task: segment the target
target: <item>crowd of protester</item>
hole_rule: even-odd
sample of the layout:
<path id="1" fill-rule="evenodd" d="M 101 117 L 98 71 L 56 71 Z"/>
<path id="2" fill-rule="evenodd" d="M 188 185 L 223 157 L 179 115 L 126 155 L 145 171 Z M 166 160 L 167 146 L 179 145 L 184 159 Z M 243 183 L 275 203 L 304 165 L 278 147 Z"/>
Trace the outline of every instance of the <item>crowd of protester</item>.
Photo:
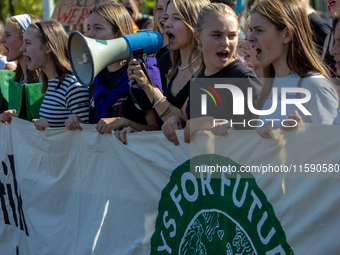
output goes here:
<path id="1" fill-rule="evenodd" d="M 239 23 L 239 17 L 235 14 L 236 0 L 156 0 L 152 15 L 142 15 L 139 10 L 140 0 L 124 0 L 120 2 L 107 2 L 95 5 L 84 25 L 84 36 L 94 39 L 111 40 L 133 33 L 139 28 L 153 29 L 162 34 L 163 46 L 157 53 L 149 57 L 157 68 L 157 77 L 150 81 L 136 58 L 117 62 L 106 67 L 96 76 L 93 84 L 88 88 L 82 87 L 73 74 L 68 57 L 67 45 L 68 35 L 60 23 L 52 20 L 42 21 L 36 16 L 25 14 L 8 17 L 4 29 L 0 28 L 2 48 L 0 54 L 0 68 L 15 70 L 14 81 L 24 84 L 42 82 L 42 92 L 45 96 L 40 108 L 40 118 L 33 120 L 36 129 L 43 131 L 47 128 L 65 128 L 78 132 L 82 130 L 81 123 L 94 124 L 98 132 L 102 134 L 113 132 L 118 139 L 127 144 L 126 133 L 143 131 L 162 130 L 167 139 L 176 145 L 179 145 L 175 130 L 184 129 L 184 142 L 190 142 L 196 132 L 209 129 L 216 135 L 227 135 L 229 129 L 251 129 L 227 124 L 214 127 L 214 119 L 250 120 L 254 118 L 246 103 L 244 115 L 235 116 L 231 91 L 220 94 L 224 105 L 217 111 L 210 110 L 203 117 L 193 110 L 201 107 L 199 87 L 195 91 L 195 82 L 202 78 L 239 79 L 243 81 L 234 85 L 250 98 L 257 110 L 269 110 L 274 103 L 273 88 L 299 87 L 307 89 L 311 95 L 311 99 L 303 105 L 313 115 L 304 115 L 296 105 L 289 105 L 285 116 L 281 116 L 281 104 L 269 115 L 256 117 L 263 125 L 256 130 L 261 137 L 270 138 L 269 132 L 278 127 L 288 131 L 293 129 L 294 124 L 302 122 L 331 125 L 340 123 L 338 115 L 339 99 L 336 83 L 340 74 L 340 49 L 339 0 L 324 0 L 333 21 L 333 29 L 311 9 L 308 0 L 261 0 L 250 6 L 244 28 Z M 9 109 L 0 114 L 0 123 L 10 123 L 13 117 L 18 117 L 15 109 Z M 290 119 L 291 128 L 282 127 L 265 119 Z M 130 90 L 129 80 L 134 80 L 141 89 Z M 288 98 L 299 98 L 304 96 L 291 93 Z"/>

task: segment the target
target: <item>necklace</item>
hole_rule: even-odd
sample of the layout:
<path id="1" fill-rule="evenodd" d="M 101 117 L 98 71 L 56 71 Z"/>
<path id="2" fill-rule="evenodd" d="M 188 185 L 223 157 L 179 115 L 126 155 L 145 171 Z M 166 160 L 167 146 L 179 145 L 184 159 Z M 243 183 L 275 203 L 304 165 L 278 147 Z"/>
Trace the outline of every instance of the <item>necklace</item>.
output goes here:
<path id="1" fill-rule="evenodd" d="M 180 65 L 178 66 L 178 70 L 183 70 L 187 68 L 199 58 L 201 56 L 196 57 L 193 61 L 192 61 L 188 64 L 186 66 L 182 67 Z"/>

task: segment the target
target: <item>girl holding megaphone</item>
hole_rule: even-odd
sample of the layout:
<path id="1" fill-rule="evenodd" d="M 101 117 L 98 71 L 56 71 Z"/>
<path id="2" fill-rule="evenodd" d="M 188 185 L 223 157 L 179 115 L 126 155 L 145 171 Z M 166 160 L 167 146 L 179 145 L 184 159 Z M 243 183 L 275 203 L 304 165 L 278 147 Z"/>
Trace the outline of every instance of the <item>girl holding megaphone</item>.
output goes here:
<path id="1" fill-rule="evenodd" d="M 166 10 L 164 27 L 169 40 L 170 55 L 172 66 L 169 72 L 166 76 L 169 81 L 165 95 L 155 86 L 149 83 L 137 60 L 133 59 L 129 63 L 128 75 L 130 80 L 136 80 L 139 86 L 143 88 L 147 95 L 150 102 L 154 101 L 153 107 L 157 112 L 162 121 L 166 121 L 170 116 L 179 115 L 186 121 L 187 117 L 185 111 L 190 89 L 190 79 L 199 63 L 199 48 L 194 36 L 194 29 L 196 25 L 197 18 L 199 11 L 210 2 L 206 0 L 172 0 L 168 2 Z M 117 138 L 126 144 L 126 140 L 125 133 L 134 132 L 133 128 L 129 127 L 124 129 L 120 132 L 115 133 Z"/>
<path id="2" fill-rule="evenodd" d="M 95 124 L 98 131 L 100 134 L 109 133 L 113 130 L 119 130 L 130 125 L 134 130 L 154 130 L 158 129 L 157 119 L 152 109 L 151 110 L 143 111 L 136 108 L 129 94 L 129 81 L 127 75 L 127 61 L 119 61 L 108 66 L 97 75 L 94 82 L 94 86 L 90 86 L 90 123 Z M 92 10 L 88 20 L 86 36 L 93 39 L 108 40 L 115 39 L 133 33 L 133 28 L 130 16 L 126 9 L 121 4 L 115 3 L 104 3 L 96 5 Z M 76 114 L 72 114 L 65 123 L 66 128 L 70 130 L 82 130 L 80 124 L 82 121 Z M 134 90 L 134 95 L 140 103 L 141 109 L 145 109 L 150 104 L 142 90 Z"/>

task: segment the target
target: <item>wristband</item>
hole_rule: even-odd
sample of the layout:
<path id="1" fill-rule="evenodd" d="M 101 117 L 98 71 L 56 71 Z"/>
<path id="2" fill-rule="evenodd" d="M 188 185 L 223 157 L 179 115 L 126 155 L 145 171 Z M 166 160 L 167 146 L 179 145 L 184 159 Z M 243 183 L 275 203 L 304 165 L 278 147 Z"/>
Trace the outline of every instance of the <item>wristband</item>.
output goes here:
<path id="1" fill-rule="evenodd" d="M 162 101 L 168 97 L 165 96 L 163 97 L 155 102 L 155 103 L 152 108 L 155 108 L 157 104 L 161 102 Z"/>

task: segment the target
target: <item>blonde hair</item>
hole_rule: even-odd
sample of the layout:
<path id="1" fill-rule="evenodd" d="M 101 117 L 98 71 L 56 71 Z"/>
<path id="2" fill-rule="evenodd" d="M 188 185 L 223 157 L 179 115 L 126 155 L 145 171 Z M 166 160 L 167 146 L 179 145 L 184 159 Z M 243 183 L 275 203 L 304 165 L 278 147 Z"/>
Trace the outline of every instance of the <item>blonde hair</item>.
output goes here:
<path id="1" fill-rule="evenodd" d="M 91 11 L 92 14 L 93 12 L 97 13 L 104 18 L 112 25 L 112 29 L 114 33 L 118 33 L 118 37 L 120 37 L 126 35 L 131 34 L 134 32 L 131 17 L 128 12 L 124 6 L 118 3 L 114 2 L 110 2 L 106 3 L 102 3 L 95 6 Z"/>
<path id="2" fill-rule="evenodd" d="M 238 18 L 235 12 L 232 8 L 225 4 L 221 3 L 211 3 L 203 8 L 200 12 L 198 16 L 197 23 L 196 31 L 200 33 L 206 27 L 208 20 L 212 15 L 217 16 L 226 15 L 230 15 L 235 18 L 235 19 L 238 25 Z M 206 67 L 204 60 L 203 53 L 204 52 L 200 51 L 200 64 L 196 71 L 195 70 L 194 76 L 195 78 L 200 76 L 203 72 Z M 236 51 L 235 51 L 232 57 L 236 60 Z"/>
<path id="3" fill-rule="evenodd" d="M 171 2 L 173 2 L 175 8 L 179 15 L 181 19 L 185 24 L 188 28 L 190 32 L 188 43 L 189 47 L 191 51 L 189 58 L 189 64 L 199 53 L 198 45 L 194 35 L 194 31 L 196 27 L 197 23 L 197 18 L 199 13 L 202 8 L 210 3 L 208 0 L 170 0 L 167 5 Z M 170 52 L 171 62 L 172 60 L 172 66 L 169 73 L 165 76 L 168 78 L 171 79 L 177 75 L 178 71 L 178 67 L 181 63 L 180 49 L 178 49 Z M 190 70 L 193 71 L 190 66 Z"/>
<path id="4" fill-rule="evenodd" d="M 30 71 L 28 68 L 26 71 L 27 79 L 27 83 L 34 83 L 39 82 L 39 78 L 40 70 Z M 11 23 L 14 27 L 15 26 L 17 32 L 22 40 L 23 40 L 23 36 L 25 31 L 20 25 L 14 17 L 10 16 L 7 17 L 7 22 Z M 14 81 L 19 82 L 22 80 L 23 73 L 23 69 L 19 63 L 15 71 L 15 74 L 12 80 Z M 30 18 L 31 16 L 32 23 L 39 21 L 41 19 L 38 16 L 29 14 Z"/>
<path id="5" fill-rule="evenodd" d="M 256 12 L 262 15 L 275 25 L 275 26 L 279 32 L 286 28 L 288 29 L 292 37 L 292 39 L 289 44 L 287 59 L 287 63 L 292 72 L 302 77 L 307 77 L 313 75 L 308 72 L 319 73 L 327 78 L 331 81 L 326 65 L 322 61 L 316 50 L 316 49 L 312 40 L 312 33 L 307 15 L 300 1 L 296 0 L 287 0 L 283 1 L 279 0 L 263 0 L 257 2 L 250 11 L 250 15 Z M 264 85 L 261 94 L 257 103 L 257 109 L 262 109 L 263 106 L 272 88 L 273 83 L 273 79 L 265 79 Z M 264 78 L 275 78 L 275 73 L 274 66 L 271 64 L 264 68 L 263 71 Z"/>
<path id="6" fill-rule="evenodd" d="M 54 20 L 47 20 L 41 22 L 29 25 L 28 28 L 32 28 L 36 29 L 41 43 L 43 45 L 48 44 L 51 50 L 51 53 L 53 57 L 54 62 L 56 66 L 56 70 L 59 81 L 56 89 L 59 88 L 63 80 L 68 74 L 72 74 L 72 70 L 69 62 L 68 55 L 67 44 L 68 40 L 68 36 L 63 27 L 60 23 Z M 48 83 L 48 79 L 46 74 L 42 71 L 42 78 L 43 82 L 42 93 L 44 93 L 47 91 Z M 37 25 L 40 24 L 41 28 Z"/>

